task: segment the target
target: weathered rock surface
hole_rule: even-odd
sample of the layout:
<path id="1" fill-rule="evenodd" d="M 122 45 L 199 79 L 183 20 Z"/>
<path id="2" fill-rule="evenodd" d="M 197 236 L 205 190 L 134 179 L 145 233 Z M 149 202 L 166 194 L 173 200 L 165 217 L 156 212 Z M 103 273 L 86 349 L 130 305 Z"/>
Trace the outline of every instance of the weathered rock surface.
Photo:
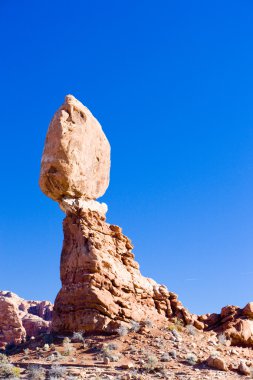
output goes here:
<path id="1" fill-rule="evenodd" d="M 109 182 L 110 158 L 110 146 L 104 134 L 100 125 L 87 108 L 72 96 L 68 95 L 64 103 L 56 113 L 49 127 L 42 159 L 40 178 L 40 187 L 45 194 L 58 202 L 61 208 L 67 215 L 64 221 L 64 242 L 61 260 L 61 275 L 62 287 L 55 301 L 53 322 L 52 326 L 54 331 L 67 332 L 82 330 L 96 332 L 112 332 L 122 323 L 132 320 L 141 321 L 150 318 L 154 320 L 176 316 L 180 317 L 187 323 L 193 323 L 198 328 L 202 329 L 202 324 L 184 308 L 178 300 L 176 295 L 154 281 L 143 277 L 140 272 L 138 264 L 134 261 L 134 257 L 130 240 L 123 235 L 119 227 L 110 225 L 105 222 L 106 205 L 98 203 L 94 200 L 104 194 Z"/>
<path id="2" fill-rule="evenodd" d="M 93 332 L 114 332 L 121 323 L 127 323 L 133 320 L 140 322 L 149 319 L 156 322 L 175 317 L 181 318 L 186 323 L 193 323 L 198 318 L 191 315 L 181 304 L 174 293 L 168 291 L 166 287 L 158 284 L 153 280 L 142 276 L 139 270 L 139 265 L 134 259 L 131 242 L 122 232 L 118 226 L 107 224 L 104 216 L 94 211 L 88 211 L 80 217 L 74 214 L 68 214 L 64 221 L 64 241 L 61 259 L 61 275 L 62 287 L 55 301 L 54 312 L 52 327 L 54 331 L 63 332 L 70 332 L 82 330 Z"/>
<path id="3" fill-rule="evenodd" d="M 223 333 L 227 339 L 231 342 L 232 345 L 253 346 L 253 304 L 251 301 L 242 309 L 236 306 L 229 306 L 223 307 L 220 314 L 211 314 L 198 317 L 204 324 L 205 328 L 209 330 L 213 330 L 219 333 Z"/>
<path id="4" fill-rule="evenodd" d="M 226 361 L 222 358 L 216 355 L 211 355 L 207 360 L 207 365 L 212 368 L 222 371 L 227 371 L 228 369 L 228 367 Z"/>
<path id="5" fill-rule="evenodd" d="M 10 343 L 18 344 L 25 340 L 28 337 L 35 336 L 49 331 L 52 317 L 53 305 L 47 301 L 27 301 L 10 292 L 4 291 L 0 291 L 0 349 L 5 348 L 7 344 L 12 344 Z"/>
<path id="6" fill-rule="evenodd" d="M 40 184 L 41 189 L 46 195 L 54 200 L 60 201 L 63 198 L 76 198 L 95 199 L 103 195 L 107 188 L 109 183 L 110 161 L 110 145 L 99 123 L 88 109 L 80 102 L 71 95 L 67 95 L 64 103 L 55 114 L 51 122 L 48 130 L 43 154 L 41 163 Z"/>
<path id="7" fill-rule="evenodd" d="M 175 317 L 179 318 L 186 324 L 193 324 L 198 330 L 213 329 L 218 332 L 225 332 L 226 337 L 234 344 L 253 345 L 253 304 L 249 304 L 243 309 L 230 306 L 222 309 L 221 314 L 198 316 L 190 314 L 177 299 L 176 295 L 168 291 L 166 287 L 142 276 L 132 251 L 133 246 L 128 238 L 123 235 L 120 228 L 105 222 L 106 205 L 98 203 L 95 199 L 104 194 L 109 182 L 110 160 L 110 146 L 98 122 L 87 108 L 69 94 L 64 103 L 53 117 L 48 131 L 41 164 L 40 185 L 43 192 L 58 203 L 67 216 L 64 221 L 64 241 L 61 259 L 61 275 L 62 287 L 56 299 L 52 326 L 54 331 L 67 332 L 82 330 L 93 332 L 113 332 L 120 324 L 134 320 L 139 322 L 149 319 L 154 321 Z M 37 324 L 34 318 L 26 318 L 23 325 L 32 330 L 32 326 Z"/>

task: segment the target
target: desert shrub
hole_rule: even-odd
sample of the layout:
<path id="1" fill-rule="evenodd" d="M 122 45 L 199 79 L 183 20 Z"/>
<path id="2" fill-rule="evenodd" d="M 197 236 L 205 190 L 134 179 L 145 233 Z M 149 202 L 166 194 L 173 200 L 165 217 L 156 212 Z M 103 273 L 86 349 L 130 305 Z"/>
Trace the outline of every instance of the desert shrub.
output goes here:
<path id="1" fill-rule="evenodd" d="M 195 336 L 197 332 L 197 329 L 192 325 L 190 324 L 186 326 L 186 329 L 189 335 Z"/>
<path id="2" fill-rule="evenodd" d="M 155 345 L 157 348 L 162 348 L 164 344 L 164 341 L 162 337 L 157 337 L 154 339 Z"/>
<path id="3" fill-rule="evenodd" d="M 19 378 L 20 376 L 20 368 L 16 367 L 9 363 L 4 363 L 0 364 L 0 378 L 4 379 L 15 378 Z"/>
<path id="4" fill-rule="evenodd" d="M 40 366 L 36 365 L 32 365 L 28 367 L 27 375 L 29 380 L 44 380 L 46 377 L 46 372 L 44 368 Z"/>
<path id="5" fill-rule="evenodd" d="M 129 323 L 131 324 L 130 330 L 134 332 L 138 332 L 140 329 L 140 324 L 137 322 L 133 320 Z"/>
<path id="6" fill-rule="evenodd" d="M 153 326 L 153 324 L 151 320 L 149 319 L 148 319 L 144 321 L 144 326 L 148 328 L 152 328 Z"/>
<path id="7" fill-rule="evenodd" d="M 175 350 L 171 350 L 169 353 L 170 356 L 174 359 L 178 358 L 177 357 L 177 354 Z"/>
<path id="8" fill-rule="evenodd" d="M 186 357 L 186 362 L 191 365 L 195 365 L 198 361 L 198 360 L 197 356 L 193 353 L 188 353 Z"/>
<path id="9" fill-rule="evenodd" d="M 54 362 L 59 361 L 63 359 L 63 357 L 60 352 L 59 352 L 55 350 L 52 354 L 48 356 L 46 360 L 52 362 Z"/>
<path id="10" fill-rule="evenodd" d="M 226 334 L 219 334 L 217 337 L 219 343 L 223 345 L 226 345 L 227 341 L 227 339 L 225 335 Z"/>
<path id="11" fill-rule="evenodd" d="M 50 379 L 53 378 L 59 379 L 60 378 L 64 378 L 66 375 L 66 369 L 63 367 L 59 365 L 52 365 L 49 371 L 49 375 Z"/>
<path id="12" fill-rule="evenodd" d="M 132 353 L 136 353 L 138 350 L 135 346 L 131 345 L 129 348 L 129 351 Z"/>
<path id="13" fill-rule="evenodd" d="M 121 325 L 117 330 L 118 335 L 121 336 L 125 336 L 127 335 L 129 331 L 127 327 L 123 325 Z"/>
<path id="14" fill-rule="evenodd" d="M 50 348 L 49 344 L 46 343 L 45 345 L 44 343 L 43 350 L 47 352 L 51 349 Z"/>
<path id="15" fill-rule="evenodd" d="M 180 342 L 182 339 L 178 331 L 179 330 L 174 329 L 172 330 L 171 331 L 172 335 L 173 335 L 175 343 L 176 342 Z"/>
<path id="16" fill-rule="evenodd" d="M 67 356 L 71 355 L 73 352 L 73 348 L 71 344 L 71 340 L 70 339 L 66 337 L 63 341 L 64 355 Z"/>
<path id="17" fill-rule="evenodd" d="M 151 354 L 147 356 L 146 361 L 144 367 L 146 370 L 151 371 L 157 368 L 158 366 L 158 362 L 159 364 L 158 358 L 154 355 Z"/>
<path id="18" fill-rule="evenodd" d="M 120 360 L 121 356 L 121 354 L 111 354 L 109 357 L 110 362 L 118 362 Z"/>
<path id="19" fill-rule="evenodd" d="M 171 360 L 171 356 L 167 353 L 163 353 L 165 354 L 162 354 L 161 359 L 162 362 L 167 362 Z"/>
<path id="20" fill-rule="evenodd" d="M 74 332 L 72 337 L 71 340 L 79 342 L 84 342 L 83 332 Z"/>
<path id="21" fill-rule="evenodd" d="M 120 359 L 121 355 L 119 354 L 114 354 L 110 351 L 112 351 L 111 346 L 110 348 L 108 344 L 107 346 L 104 346 L 101 350 L 101 355 L 103 360 L 108 359 L 112 362 L 116 362 Z"/>
<path id="22" fill-rule="evenodd" d="M 25 350 L 24 348 L 24 354 L 23 359 L 25 360 L 29 360 L 29 355 L 30 351 L 27 347 Z"/>
<path id="23" fill-rule="evenodd" d="M 55 362 L 57 359 L 55 355 L 53 354 L 50 355 L 45 359 L 50 362 Z"/>
<path id="24" fill-rule="evenodd" d="M 119 347 L 118 346 L 116 343 L 110 343 L 107 345 L 108 349 L 108 350 L 113 351 L 118 350 Z"/>
<path id="25" fill-rule="evenodd" d="M 0 364 L 5 364 L 9 363 L 9 361 L 8 357 L 4 354 L 0 353 Z"/>

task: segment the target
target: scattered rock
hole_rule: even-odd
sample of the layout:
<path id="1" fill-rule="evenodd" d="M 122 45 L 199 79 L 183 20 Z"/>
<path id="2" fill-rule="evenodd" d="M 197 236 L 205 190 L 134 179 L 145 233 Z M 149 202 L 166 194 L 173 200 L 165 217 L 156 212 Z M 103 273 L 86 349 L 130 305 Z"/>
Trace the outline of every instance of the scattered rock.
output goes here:
<path id="1" fill-rule="evenodd" d="M 209 367 L 217 369 L 217 370 L 226 371 L 228 370 L 228 367 L 226 363 L 225 359 L 222 358 L 216 355 L 211 355 L 207 360 L 207 364 Z"/>
<path id="2" fill-rule="evenodd" d="M 249 375 L 251 373 L 250 369 L 246 364 L 245 362 L 241 361 L 238 368 L 238 372 L 243 375 Z"/>
<path id="3" fill-rule="evenodd" d="M 104 357 L 103 362 L 105 362 L 103 363 L 107 365 L 111 362 L 110 361 L 109 357 Z"/>
<path id="4" fill-rule="evenodd" d="M 132 369 L 134 366 L 132 362 L 128 362 L 121 365 L 122 370 L 123 369 Z"/>

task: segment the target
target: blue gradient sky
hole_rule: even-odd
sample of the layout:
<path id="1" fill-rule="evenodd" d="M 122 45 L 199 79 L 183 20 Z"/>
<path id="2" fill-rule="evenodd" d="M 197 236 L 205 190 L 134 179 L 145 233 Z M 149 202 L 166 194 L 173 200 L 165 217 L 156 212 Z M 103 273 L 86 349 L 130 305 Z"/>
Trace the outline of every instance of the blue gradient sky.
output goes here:
<path id="1" fill-rule="evenodd" d="M 240 306 L 253 299 L 253 112 L 253 5 L 251 0 L 173 1 L 168 0 L 146 1 L 80 1 L 36 1 L 0 0 L 0 13 L 1 57 L 0 61 L 1 105 L 0 193 L 1 205 L 0 232 L 0 289 L 10 289 L 25 298 L 53 300 L 59 288 L 59 264 L 62 241 L 62 213 L 57 205 L 41 193 L 38 184 L 40 160 L 47 128 L 53 114 L 63 101 L 65 94 L 72 93 L 88 106 L 101 123 L 112 147 L 112 165 L 110 186 L 103 199 L 109 206 L 107 221 L 123 226 L 123 231 L 133 240 L 135 253 L 143 274 L 167 285 L 169 289 L 177 293 L 184 304 L 196 313 L 218 311 L 224 304 L 236 304 Z"/>

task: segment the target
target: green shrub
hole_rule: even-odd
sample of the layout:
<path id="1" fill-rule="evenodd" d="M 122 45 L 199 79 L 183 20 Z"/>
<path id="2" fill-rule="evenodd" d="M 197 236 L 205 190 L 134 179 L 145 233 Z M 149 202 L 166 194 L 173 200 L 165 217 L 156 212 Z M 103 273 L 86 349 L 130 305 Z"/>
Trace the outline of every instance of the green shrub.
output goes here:
<path id="1" fill-rule="evenodd" d="M 20 376 L 20 368 L 16 367 L 9 363 L 2 363 L 4 364 L 0 364 L 0 378 L 3 379 L 14 378 L 12 377 L 19 378 Z"/>

